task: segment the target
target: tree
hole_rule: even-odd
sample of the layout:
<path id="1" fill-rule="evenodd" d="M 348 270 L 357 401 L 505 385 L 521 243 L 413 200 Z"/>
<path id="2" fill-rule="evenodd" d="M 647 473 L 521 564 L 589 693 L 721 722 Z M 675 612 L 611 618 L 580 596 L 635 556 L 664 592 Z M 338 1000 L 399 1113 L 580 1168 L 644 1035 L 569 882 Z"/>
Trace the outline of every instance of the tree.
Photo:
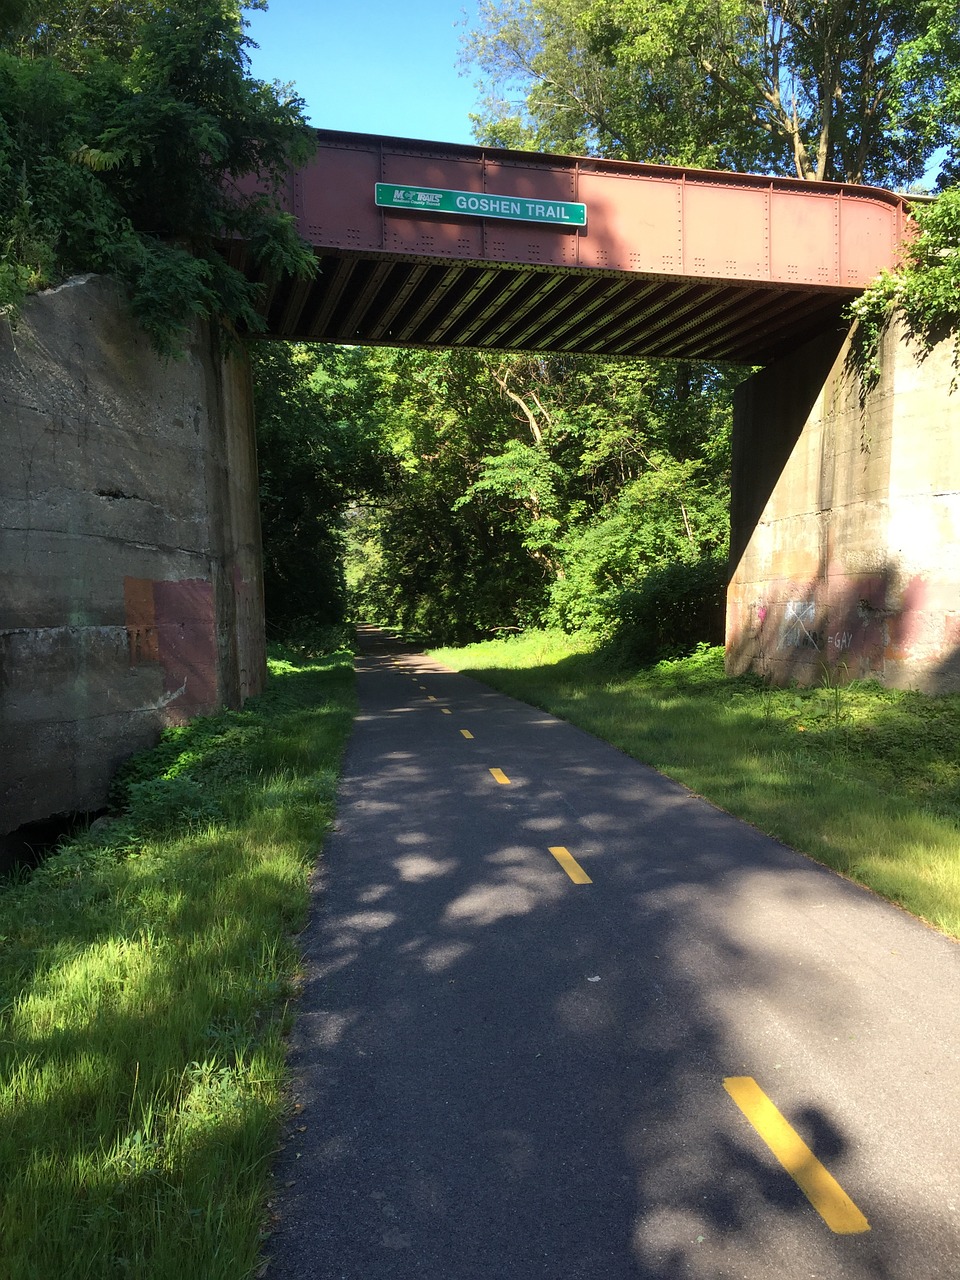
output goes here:
<path id="1" fill-rule="evenodd" d="M 942 190 L 960 181 L 960 9 L 955 0 L 938 0 L 927 7 L 931 14 L 930 19 L 918 37 L 899 48 L 894 65 L 894 122 L 908 134 L 920 138 L 925 155 L 933 152 L 939 159 L 938 185 Z"/>
<path id="2" fill-rule="evenodd" d="M 488 0 L 480 9 L 480 26 L 467 38 L 466 59 L 479 67 L 492 94 L 476 127 L 481 140 L 590 151 L 627 159 L 795 174 L 803 178 L 897 185 L 919 178 L 936 143 L 929 129 L 903 109 L 897 60 L 900 48 L 913 43 L 921 60 L 933 57 L 926 42 L 947 8 L 940 0 L 502 0 Z M 508 104 L 510 94 L 521 96 L 518 105 Z"/>
<path id="3" fill-rule="evenodd" d="M 29 58 L 45 57 L 55 59 L 64 70 L 83 73 L 100 60 L 127 61 L 134 56 L 144 24 L 165 8 L 161 0 L 66 0 L 0 0 L 0 32 L 4 33 L 4 44 L 19 56 Z"/>
<path id="4" fill-rule="evenodd" d="M 378 496 L 385 486 L 385 453 L 377 408 L 383 391 L 381 367 L 372 354 L 358 348 L 261 342 L 250 344 L 254 378 L 267 623 L 272 630 L 285 635 L 300 627 L 342 622 L 346 609 L 344 570 L 344 532 L 347 510 Z"/>
<path id="5" fill-rule="evenodd" d="M 749 168 L 757 146 L 742 147 L 741 121 L 715 83 L 706 81 L 692 61 L 675 55 L 666 41 L 679 6 L 662 6 L 662 27 L 645 42 L 639 31 L 628 32 L 617 5 L 608 14 L 588 0 L 485 0 L 478 9 L 480 23 L 464 43 L 464 61 L 479 68 L 488 97 L 475 121 L 476 137 L 484 143 L 644 161 Z"/>
<path id="6" fill-rule="evenodd" d="M 132 310 L 161 353 L 177 353 L 195 317 L 217 317 L 233 328 L 258 329 L 259 287 L 227 265 L 217 246 L 232 235 L 246 239 L 263 271 L 309 274 L 316 268 L 312 253 L 296 234 L 292 219 L 279 211 L 274 197 L 290 163 L 306 157 L 313 143 L 298 99 L 250 78 L 241 10 L 229 0 L 181 0 L 178 4 L 65 2 L 42 7 L 5 0 L 0 19 L 7 32 L 0 60 L 0 311 L 14 312 L 26 292 L 81 269 L 114 274 L 130 288 Z M 240 183 L 253 175 L 257 180 L 246 194 Z"/>
<path id="7" fill-rule="evenodd" d="M 385 370 L 384 392 L 378 405 L 392 462 L 387 489 L 359 513 L 351 528 L 350 579 L 358 612 L 448 642 L 471 640 L 495 627 L 525 625 L 539 618 L 550 582 L 542 565 L 523 542 L 528 523 L 524 504 L 479 491 L 472 501 L 462 501 L 481 477 L 486 459 L 502 453 L 516 432 L 512 414 L 504 411 L 500 392 L 489 371 L 490 358 L 474 351 L 386 351 L 370 354 Z"/>
<path id="8" fill-rule="evenodd" d="M 691 563 L 726 550 L 730 391 L 743 372 L 720 373 L 690 366 L 563 356 L 407 352 L 380 354 L 389 370 L 389 392 L 381 402 L 386 435 L 397 461 L 387 491 L 351 529 L 351 580 L 363 613 L 445 640 L 462 642 L 496 630 L 544 623 L 609 631 L 619 592 L 654 568 L 674 560 Z"/>

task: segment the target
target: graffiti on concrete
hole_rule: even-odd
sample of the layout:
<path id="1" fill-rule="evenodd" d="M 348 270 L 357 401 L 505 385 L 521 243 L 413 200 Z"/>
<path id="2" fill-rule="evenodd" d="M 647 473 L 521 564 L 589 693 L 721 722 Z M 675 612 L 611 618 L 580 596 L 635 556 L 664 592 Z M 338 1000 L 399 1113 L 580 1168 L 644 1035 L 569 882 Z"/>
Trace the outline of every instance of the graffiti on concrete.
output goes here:
<path id="1" fill-rule="evenodd" d="M 177 689 L 164 693 L 160 699 L 154 704 L 152 709 L 159 710 L 186 694 L 187 684 L 186 678 L 182 685 Z"/>
<path id="2" fill-rule="evenodd" d="M 816 629 L 816 601 L 786 601 L 785 612 L 783 646 L 789 648 L 812 648 L 819 651 L 822 647 L 822 638 Z"/>
<path id="3" fill-rule="evenodd" d="M 177 704 L 167 715 L 172 722 L 181 722 L 214 709 L 217 703 L 217 647 L 213 584 L 205 579 L 156 580 L 127 577 L 124 581 L 125 613 L 131 666 L 158 663 L 163 675 L 164 695 L 157 705 L 158 710 Z"/>

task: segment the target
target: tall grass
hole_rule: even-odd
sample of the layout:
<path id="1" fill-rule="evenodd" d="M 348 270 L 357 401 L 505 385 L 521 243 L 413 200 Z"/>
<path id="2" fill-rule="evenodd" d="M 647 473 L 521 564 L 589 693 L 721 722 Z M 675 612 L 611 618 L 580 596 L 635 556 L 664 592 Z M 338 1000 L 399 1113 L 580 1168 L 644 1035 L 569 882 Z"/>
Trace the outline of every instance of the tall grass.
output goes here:
<path id="1" fill-rule="evenodd" d="M 721 649 L 704 649 L 692 657 L 633 672 L 619 670 L 586 638 L 534 631 L 520 637 L 434 653 L 435 658 L 573 722 L 681 782 L 718 805 L 894 901 L 946 933 L 960 939 L 960 694 L 936 698 L 919 693 L 890 690 L 872 682 L 839 686 L 828 680 L 819 688 L 774 690 L 752 677 L 726 679 Z"/>
<path id="2" fill-rule="evenodd" d="M 23 881 L 0 886 L 0 1275 L 11 1280 L 106 1280 L 117 1276 L 161 1280 L 240 1280 L 255 1273 L 271 1153 L 281 1108 L 286 1004 L 298 963 L 292 936 L 305 919 L 308 870 L 332 816 L 336 776 L 354 702 L 350 655 L 344 652 L 316 660 L 274 661 L 269 691 L 243 711 L 211 717 L 169 732 L 156 750 L 134 761 L 116 785 L 117 818 L 60 849 Z"/>

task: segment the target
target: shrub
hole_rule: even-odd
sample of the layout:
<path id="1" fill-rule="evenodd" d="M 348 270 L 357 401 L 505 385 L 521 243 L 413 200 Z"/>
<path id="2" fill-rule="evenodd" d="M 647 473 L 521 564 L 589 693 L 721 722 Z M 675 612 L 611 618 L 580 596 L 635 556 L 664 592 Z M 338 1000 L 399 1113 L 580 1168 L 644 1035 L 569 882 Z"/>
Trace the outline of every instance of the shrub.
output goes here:
<path id="1" fill-rule="evenodd" d="M 314 146 L 299 99 L 251 78 L 241 10 L 214 0 L 126 7 L 87 6 L 75 40 L 66 37 L 57 6 L 29 6 L 19 16 L 20 34 L 4 32 L 4 6 L 0 2 L 0 315 L 15 320 L 26 294 L 79 272 L 106 272 L 127 286 L 132 312 L 162 356 L 181 355 L 196 317 L 224 321 L 223 334 L 264 327 L 258 310 L 263 289 L 228 264 L 216 247 L 224 237 L 245 239 L 258 268 L 267 275 L 285 271 L 310 277 L 316 266 L 311 249 L 298 238 L 293 218 L 280 210 L 278 199 L 290 163 L 305 159 Z M 126 32 L 118 47 L 104 28 L 106 11 L 125 20 Z M 259 191 L 242 196 L 240 181 L 255 175 Z"/>
<path id="2" fill-rule="evenodd" d="M 617 604 L 617 620 L 609 646 L 610 653 L 623 665 L 640 665 L 691 654 L 700 643 L 719 644 L 723 642 L 727 564 L 725 559 L 710 557 L 693 563 L 675 562 L 649 570 L 638 584 L 621 592 Z"/>
<path id="3" fill-rule="evenodd" d="M 217 806 L 207 796 L 199 783 L 186 776 L 155 778 L 130 784 L 128 791 L 129 799 L 128 818 L 143 835 L 154 836 L 181 831 L 185 828 L 205 826 L 222 816 Z"/>

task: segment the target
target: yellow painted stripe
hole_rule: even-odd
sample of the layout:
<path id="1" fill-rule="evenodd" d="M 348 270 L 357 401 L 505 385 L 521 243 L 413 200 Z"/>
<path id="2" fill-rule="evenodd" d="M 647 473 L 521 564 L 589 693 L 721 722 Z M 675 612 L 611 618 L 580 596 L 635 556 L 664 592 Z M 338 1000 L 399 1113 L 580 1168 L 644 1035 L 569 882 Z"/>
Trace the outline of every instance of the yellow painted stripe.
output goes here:
<path id="1" fill-rule="evenodd" d="M 470 731 L 465 729 L 461 729 L 460 732 L 462 736 L 466 739 L 473 739 L 474 735 Z"/>
<path id="2" fill-rule="evenodd" d="M 453 713 L 447 708 L 441 708 L 443 714 L 451 715 Z"/>
<path id="3" fill-rule="evenodd" d="M 591 879 L 565 847 L 561 846 L 549 847 L 549 850 L 574 883 L 583 884 L 593 883 Z"/>
<path id="4" fill-rule="evenodd" d="M 831 1230 L 838 1234 L 856 1234 L 871 1230 L 868 1221 L 840 1185 L 818 1160 L 752 1077 L 732 1077 L 724 1080 L 724 1088 L 784 1168 L 794 1180 Z"/>
<path id="5" fill-rule="evenodd" d="M 490 768 L 489 771 L 497 782 L 501 784 L 509 784 L 510 782 L 509 778 L 498 768 Z"/>
<path id="6" fill-rule="evenodd" d="M 435 696 L 433 695 L 428 695 L 428 700 L 432 701 L 436 701 L 437 700 Z"/>

